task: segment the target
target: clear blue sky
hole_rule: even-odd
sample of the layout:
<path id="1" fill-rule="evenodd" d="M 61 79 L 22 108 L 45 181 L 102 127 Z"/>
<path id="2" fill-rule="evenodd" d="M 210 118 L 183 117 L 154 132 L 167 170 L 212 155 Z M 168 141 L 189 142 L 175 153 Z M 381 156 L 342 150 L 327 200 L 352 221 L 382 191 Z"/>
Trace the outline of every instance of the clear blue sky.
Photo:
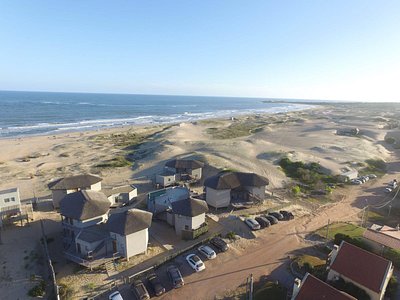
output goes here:
<path id="1" fill-rule="evenodd" d="M 400 1 L 339 0 L 323 1 L 289 1 L 181 0 L 104 1 L 96 0 L 24 0 L 0 1 L 0 90 L 28 90 L 200 95 L 213 95 L 331 99 L 400 101 Z"/>

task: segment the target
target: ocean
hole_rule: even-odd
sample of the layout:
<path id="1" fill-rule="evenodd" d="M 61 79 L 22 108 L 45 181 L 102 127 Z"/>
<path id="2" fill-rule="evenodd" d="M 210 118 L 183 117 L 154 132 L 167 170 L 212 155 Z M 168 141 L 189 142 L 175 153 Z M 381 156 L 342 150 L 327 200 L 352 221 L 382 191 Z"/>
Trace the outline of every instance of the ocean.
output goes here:
<path id="1" fill-rule="evenodd" d="M 45 134 L 54 134 L 66 132 L 90 130 L 129 125 L 161 124 L 192 121 L 213 118 L 227 118 L 240 115 L 259 113 L 278 113 L 306 109 L 312 107 L 312 105 L 292 103 L 269 102 L 262 98 L 201 97 L 193 96 L 171 96 L 149 95 L 121 94 L 69 93 L 0 91 L 0 138 Z"/>

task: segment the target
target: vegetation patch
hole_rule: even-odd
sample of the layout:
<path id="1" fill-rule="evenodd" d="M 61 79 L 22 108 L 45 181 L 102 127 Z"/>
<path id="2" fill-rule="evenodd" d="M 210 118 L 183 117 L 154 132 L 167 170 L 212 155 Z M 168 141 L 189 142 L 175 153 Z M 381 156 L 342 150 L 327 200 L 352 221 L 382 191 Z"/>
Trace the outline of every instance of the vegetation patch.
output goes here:
<path id="1" fill-rule="evenodd" d="M 215 139 L 229 139 L 246 136 L 262 131 L 266 124 L 262 123 L 247 121 L 241 122 L 235 122 L 226 127 L 220 128 L 216 128 L 214 127 L 206 129 L 207 134 L 209 134 Z"/>
<path id="2" fill-rule="evenodd" d="M 311 193 L 311 192 L 315 195 L 326 195 L 330 193 L 332 189 L 326 184 L 330 183 L 330 184 L 338 182 L 338 177 L 329 175 L 323 173 L 320 164 L 313 162 L 307 164 L 303 162 L 299 161 L 292 161 L 286 157 L 279 160 L 279 165 L 287 176 L 300 182 L 297 186 L 293 187 L 292 192 L 295 194 L 299 194 L 300 191 L 306 193 Z"/>
<path id="3" fill-rule="evenodd" d="M 386 162 L 381 159 L 369 159 L 365 161 L 367 165 L 362 171 L 364 173 L 373 173 L 378 175 L 382 175 L 386 173 L 387 167 Z"/>
<path id="4" fill-rule="evenodd" d="M 271 299 L 280 300 L 280 299 L 284 300 L 287 299 L 287 289 L 278 283 L 276 282 L 268 282 L 263 285 L 259 287 L 256 287 L 253 297 L 254 300 Z"/>
<path id="5" fill-rule="evenodd" d="M 44 280 L 42 280 L 39 284 L 35 286 L 31 289 L 28 292 L 28 296 L 33 297 L 43 297 L 45 294 L 46 284 Z"/>
<path id="6" fill-rule="evenodd" d="M 365 230 L 365 228 L 351 224 L 345 223 L 335 223 L 329 225 L 328 238 L 329 239 L 334 239 L 337 233 L 338 234 L 342 234 L 348 236 L 352 238 L 361 238 Z M 320 236 L 324 238 L 326 237 L 327 231 L 327 226 L 324 226 L 316 231 L 315 233 Z"/>
<path id="7" fill-rule="evenodd" d="M 131 166 L 132 164 L 132 162 L 128 160 L 125 156 L 118 156 L 112 159 L 108 160 L 107 160 L 102 163 L 95 165 L 95 167 L 100 168 L 117 168 Z"/>
<path id="8" fill-rule="evenodd" d="M 371 299 L 369 295 L 366 292 L 366 291 L 353 284 L 354 283 L 344 281 L 342 278 L 338 278 L 340 279 L 336 281 L 332 281 L 330 284 L 337 289 L 345 292 L 351 295 L 357 299 L 363 300 L 367 300 Z"/>
<path id="9" fill-rule="evenodd" d="M 59 292 L 61 300 L 69 300 L 73 299 L 74 294 L 75 292 L 73 288 L 66 284 L 62 283 L 60 284 L 59 285 Z"/>
<path id="10" fill-rule="evenodd" d="M 323 280 L 325 280 L 326 274 L 326 261 L 315 256 L 307 255 L 303 255 L 296 258 L 295 258 L 294 262 L 294 266 L 297 270 L 297 272 L 298 272 L 305 275 L 307 272 Z"/>

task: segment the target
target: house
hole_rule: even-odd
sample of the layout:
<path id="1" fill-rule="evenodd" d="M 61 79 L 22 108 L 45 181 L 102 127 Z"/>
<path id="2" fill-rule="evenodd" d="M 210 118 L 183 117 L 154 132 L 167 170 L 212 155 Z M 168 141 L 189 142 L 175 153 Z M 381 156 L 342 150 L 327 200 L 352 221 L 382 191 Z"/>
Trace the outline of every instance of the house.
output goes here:
<path id="1" fill-rule="evenodd" d="M 147 200 L 147 207 L 148 211 L 152 212 L 155 216 L 160 213 L 164 212 L 170 207 L 172 202 L 181 200 L 188 199 L 190 195 L 190 191 L 185 187 L 170 187 L 164 189 L 158 190 L 148 193 Z"/>
<path id="2" fill-rule="evenodd" d="M 190 180 L 196 181 L 200 180 L 202 176 L 202 169 L 205 164 L 197 160 L 189 159 L 173 159 L 175 160 L 168 161 L 165 165 L 164 172 L 156 175 L 156 183 L 163 187 L 165 187 L 173 185 L 180 181 L 192 181 Z"/>
<path id="3" fill-rule="evenodd" d="M 52 192 L 53 205 L 57 210 L 60 206 L 60 202 L 62 198 L 63 199 L 65 195 L 76 192 L 82 190 L 88 190 L 101 191 L 101 184 L 102 178 L 93 175 L 87 174 L 83 174 L 85 175 L 80 175 L 67 177 L 58 179 L 53 181 L 48 184 L 48 187 Z"/>
<path id="4" fill-rule="evenodd" d="M 391 227 L 384 225 L 384 226 L 373 224 L 371 227 L 364 231 L 363 235 L 363 239 L 371 246 L 376 250 L 381 251 L 385 247 L 391 248 L 396 250 L 400 250 L 400 229 L 398 225 L 395 229 Z"/>
<path id="5" fill-rule="evenodd" d="M 203 200 L 190 198 L 186 199 L 180 200 L 171 203 L 171 208 L 168 212 L 167 217 L 167 221 L 170 225 L 174 226 L 176 234 L 187 240 L 196 238 L 198 236 L 208 231 L 208 226 L 205 219 L 205 215 L 208 210 L 207 203 Z"/>
<path id="6" fill-rule="evenodd" d="M 339 180 L 342 182 L 347 182 L 352 180 L 358 178 L 358 171 L 356 170 L 347 170 L 339 175 Z"/>
<path id="7" fill-rule="evenodd" d="M 354 297 L 333 287 L 310 274 L 308 272 L 303 279 L 304 280 L 295 279 L 292 296 L 291 300 L 321 300 L 319 299 L 328 300 L 357 300 Z"/>
<path id="8" fill-rule="evenodd" d="M 21 203 L 20 199 L 19 190 L 18 188 L 11 188 L 13 189 L 9 189 L 0 191 L 0 226 L 2 225 L 3 219 L 17 214 L 21 213 Z"/>
<path id="9" fill-rule="evenodd" d="M 137 188 L 133 185 L 126 185 L 122 186 L 105 189 L 101 190 L 107 197 L 110 201 L 112 207 L 121 206 L 128 204 L 135 198 L 137 197 Z"/>
<path id="10" fill-rule="evenodd" d="M 270 183 L 268 179 L 253 173 L 233 172 L 223 172 L 211 177 L 207 178 L 204 183 L 206 191 L 206 200 L 209 205 L 216 208 L 227 207 L 233 202 L 248 202 L 246 203 L 262 202 L 265 197 L 265 188 Z"/>
<path id="11" fill-rule="evenodd" d="M 148 229 L 151 225 L 152 217 L 152 213 L 137 209 L 130 209 L 122 212 L 111 214 L 106 225 L 111 237 L 113 240 L 113 250 L 119 253 L 128 260 L 131 257 L 138 254 L 146 252 L 149 239 Z"/>
<path id="12" fill-rule="evenodd" d="M 342 241 L 340 247 L 336 245 L 330 255 L 330 261 L 329 270 L 327 278 L 328 281 L 335 281 L 341 278 L 346 282 L 350 282 L 362 289 L 370 296 L 371 300 L 380 300 L 384 298 L 385 291 L 393 272 L 393 266 L 391 261 L 360 248 L 346 242 Z"/>
<path id="13" fill-rule="evenodd" d="M 192 179 L 197 180 L 201 179 L 202 175 L 202 168 L 204 167 L 204 163 L 197 160 L 191 159 L 173 159 L 175 160 L 168 161 L 165 165 L 166 169 L 177 174 L 177 180 L 186 180 L 185 177 L 190 177 L 187 179 Z"/>
<path id="14" fill-rule="evenodd" d="M 156 184 L 157 184 L 163 187 L 166 187 L 175 185 L 178 180 L 177 179 L 177 175 L 175 172 L 166 170 L 163 173 L 159 174 L 156 175 Z"/>
<path id="15" fill-rule="evenodd" d="M 91 226 L 104 223 L 108 218 L 108 211 L 109 213 L 111 203 L 103 193 L 90 190 L 82 190 L 77 192 L 67 194 L 60 202 L 60 209 L 63 231 L 63 238 L 64 248 L 67 249 L 73 248 L 76 252 L 80 254 L 82 250 L 79 243 L 76 243 L 76 238 L 83 229 L 91 227 Z"/>
<path id="16" fill-rule="evenodd" d="M 111 203 L 103 193 L 90 190 L 82 190 L 74 193 L 67 194 L 60 202 L 60 212 L 62 220 L 64 251 L 65 256 L 70 260 L 87 267 L 94 267 L 102 264 L 119 257 L 124 257 L 128 260 L 135 255 L 146 251 L 148 242 L 148 229 L 151 224 L 152 214 L 138 209 L 132 209 L 112 214 L 109 214 Z"/>

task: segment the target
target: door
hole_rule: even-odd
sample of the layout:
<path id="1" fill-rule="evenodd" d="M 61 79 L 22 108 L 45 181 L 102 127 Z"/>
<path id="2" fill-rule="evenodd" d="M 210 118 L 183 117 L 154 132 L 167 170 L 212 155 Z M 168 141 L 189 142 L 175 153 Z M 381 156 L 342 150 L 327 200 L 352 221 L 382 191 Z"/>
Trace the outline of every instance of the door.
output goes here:
<path id="1" fill-rule="evenodd" d="M 116 240 L 113 240 L 112 243 L 113 249 L 113 253 L 116 253 L 117 251 L 117 245 Z"/>
<path id="2" fill-rule="evenodd" d="M 81 246 L 78 242 L 77 244 L 77 250 L 80 255 L 81 253 Z"/>

